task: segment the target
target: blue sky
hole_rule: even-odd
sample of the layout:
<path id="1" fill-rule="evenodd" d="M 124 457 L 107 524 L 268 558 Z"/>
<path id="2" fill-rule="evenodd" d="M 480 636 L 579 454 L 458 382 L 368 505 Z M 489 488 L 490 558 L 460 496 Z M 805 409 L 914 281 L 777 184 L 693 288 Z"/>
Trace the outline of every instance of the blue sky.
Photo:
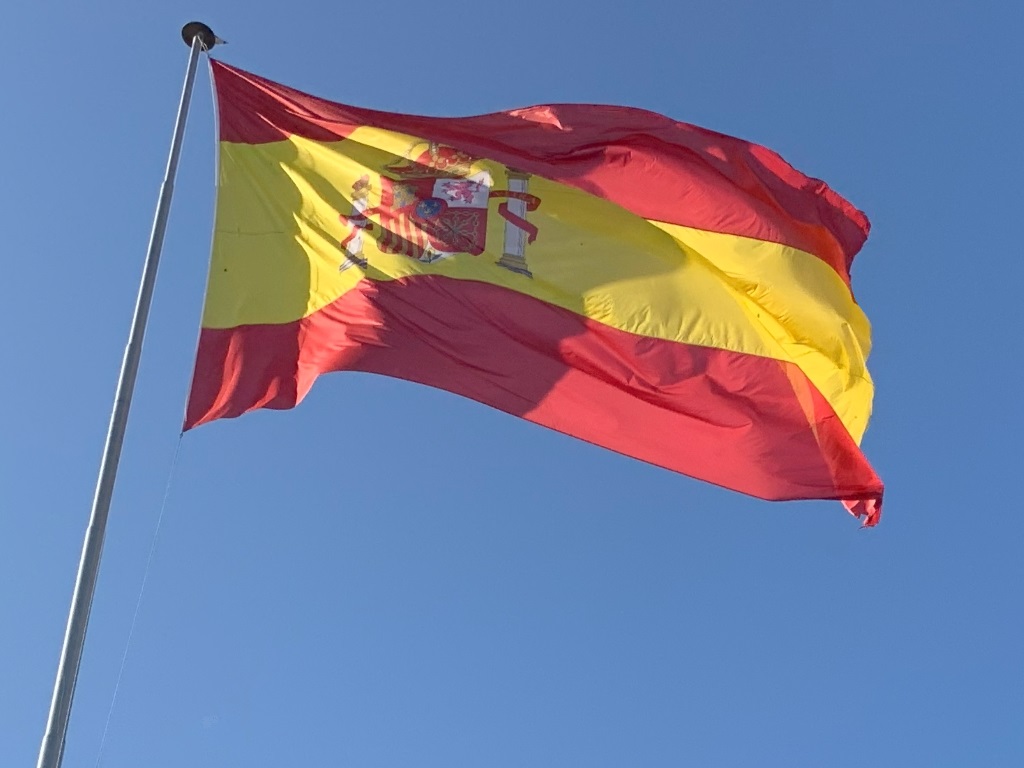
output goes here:
<path id="1" fill-rule="evenodd" d="M 5 12 L 0 222 L 3 226 L 3 413 L 0 464 L 0 766 L 33 765 L 45 721 L 77 561 L 187 55 L 177 30 L 192 17 L 206 21 L 231 44 L 215 52 L 227 62 L 331 99 L 396 111 L 458 116 L 559 100 L 636 105 L 770 146 L 807 173 L 823 178 L 870 215 L 874 232 L 854 266 L 854 290 L 874 324 L 875 415 L 863 446 L 888 488 L 880 527 L 866 532 L 834 502 L 770 504 L 691 481 L 431 389 L 359 374 L 325 376 L 296 411 L 258 413 L 200 428 L 183 438 L 121 683 L 111 704 L 175 451 L 196 338 L 212 225 L 214 120 L 205 70 L 198 82 L 65 756 L 65 766 L 589 766 L 1012 766 L 1024 763 L 1024 620 L 1021 613 L 1020 388 L 1021 187 L 1020 6 L 1008 3 L 610 3 L 600 2 L 277 4 L 258 1 L 193 4 L 18 4 Z"/>

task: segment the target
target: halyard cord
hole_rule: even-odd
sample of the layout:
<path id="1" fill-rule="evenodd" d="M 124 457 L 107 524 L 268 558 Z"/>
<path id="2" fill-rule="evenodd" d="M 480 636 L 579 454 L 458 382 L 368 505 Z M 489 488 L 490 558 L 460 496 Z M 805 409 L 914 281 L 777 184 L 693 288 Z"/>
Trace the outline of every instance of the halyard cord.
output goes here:
<path id="1" fill-rule="evenodd" d="M 125 669 L 127 659 L 140 612 L 141 606 L 147 583 L 152 566 L 163 519 L 166 508 L 184 433 L 180 433 L 175 448 L 159 512 L 137 601 L 111 699 L 110 705 L 99 745 L 95 766 L 99 768 L 119 689 Z"/>
<path id="2" fill-rule="evenodd" d="M 138 598 L 116 681 L 98 750 L 95 767 L 100 768 L 103 753 L 119 689 L 125 668 L 154 556 L 164 514 L 169 496 L 184 433 L 180 432 L 176 445 L 162 501 Z M 215 153 L 219 156 L 219 114 L 215 84 L 213 77 L 211 60 L 207 50 L 207 66 L 210 79 L 213 102 Z M 215 186 L 214 207 L 216 209 L 216 194 L 219 190 L 219 174 L 215 169 Z M 185 411 L 192 384 L 193 370 L 185 396 Z M 196 333 L 196 354 L 199 345 L 201 326 Z M 216 157 L 214 166 L 219 168 L 219 157 Z M 208 286 L 204 290 L 204 297 Z"/>

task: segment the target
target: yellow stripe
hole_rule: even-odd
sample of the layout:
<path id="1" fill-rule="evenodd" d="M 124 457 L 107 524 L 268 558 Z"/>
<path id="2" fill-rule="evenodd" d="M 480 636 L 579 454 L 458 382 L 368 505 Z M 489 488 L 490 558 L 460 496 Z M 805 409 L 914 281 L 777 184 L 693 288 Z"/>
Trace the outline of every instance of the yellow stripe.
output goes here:
<path id="1" fill-rule="evenodd" d="M 817 257 L 794 248 L 745 237 L 715 233 L 670 224 L 656 223 L 668 232 L 688 251 L 705 260 L 731 289 L 750 320 L 760 326 L 771 341 L 770 356 L 796 363 L 831 404 L 856 442 L 860 443 L 871 413 L 873 385 L 865 363 L 871 348 L 871 330 L 867 317 L 853 300 L 848 288 L 831 267 Z"/>
<path id="2" fill-rule="evenodd" d="M 346 253 L 339 245 L 351 229 L 339 216 L 353 213 L 353 184 L 366 174 L 372 186 L 367 205 L 380 204 L 382 169 L 403 157 L 416 156 L 424 145 L 416 138 L 364 127 L 342 142 L 322 143 L 296 137 L 277 143 L 254 145 L 222 143 L 215 243 L 203 325 L 210 328 L 295 321 L 333 302 L 363 278 L 391 280 L 422 274 L 483 281 L 524 293 L 624 331 L 795 362 L 831 404 L 858 443 L 870 414 L 872 386 L 865 367 L 870 335 L 868 322 L 835 272 L 815 256 L 778 244 L 645 220 L 606 200 L 546 179 L 530 176 L 527 189 L 542 200 L 539 208 L 526 216 L 540 230 L 536 241 L 525 249 L 532 280 L 496 265 L 502 253 L 506 223 L 496 210 L 500 200 L 489 201 L 485 252 L 478 257 L 465 253 L 429 264 L 378 248 L 379 225 L 362 233 L 368 268 L 338 271 Z M 490 161 L 479 161 L 471 170 L 489 172 L 495 189 L 508 189 L 507 168 Z"/>

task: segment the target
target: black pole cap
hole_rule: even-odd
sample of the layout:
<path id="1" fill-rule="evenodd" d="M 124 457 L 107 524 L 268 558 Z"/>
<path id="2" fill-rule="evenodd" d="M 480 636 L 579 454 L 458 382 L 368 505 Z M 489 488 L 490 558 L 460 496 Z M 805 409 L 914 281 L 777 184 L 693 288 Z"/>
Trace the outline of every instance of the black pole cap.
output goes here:
<path id="1" fill-rule="evenodd" d="M 225 44 L 226 42 L 215 35 L 211 28 L 205 24 L 196 21 L 192 21 L 184 25 L 181 31 L 182 38 L 186 45 L 191 47 L 195 38 L 198 37 L 205 50 L 209 50 L 218 44 Z"/>

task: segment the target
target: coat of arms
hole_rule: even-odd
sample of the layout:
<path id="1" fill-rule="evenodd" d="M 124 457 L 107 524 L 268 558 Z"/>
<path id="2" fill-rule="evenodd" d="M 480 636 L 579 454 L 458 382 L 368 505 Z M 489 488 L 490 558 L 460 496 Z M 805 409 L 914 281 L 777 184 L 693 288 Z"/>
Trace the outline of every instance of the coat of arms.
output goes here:
<path id="1" fill-rule="evenodd" d="M 400 158 L 384 168 L 385 174 L 379 176 L 380 205 L 369 207 L 369 200 L 374 184 L 369 175 L 362 176 L 352 186 L 352 213 L 340 217 L 350 228 L 341 245 L 346 254 L 339 269 L 368 265 L 363 248 L 365 235 L 371 235 L 382 252 L 403 255 L 427 264 L 462 253 L 480 256 L 485 250 L 489 200 L 502 198 L 496 210 L 505 220 L 503 255 L 496 261 L 500 266 L 531 278 L 525 256 L 526 245 L 534 241 L 539 230 L 526 219 L 527 212 L 535 210 L 540 204 L 539 198 L 527 192 L 529 175 L 509 170 L 506 189 L 495 189 L 491 174 L 486 170 L 473 170 L 476 158 L 452 147 L 431 143 L 418 145 L 408 154 L 415 159 Z"/>

